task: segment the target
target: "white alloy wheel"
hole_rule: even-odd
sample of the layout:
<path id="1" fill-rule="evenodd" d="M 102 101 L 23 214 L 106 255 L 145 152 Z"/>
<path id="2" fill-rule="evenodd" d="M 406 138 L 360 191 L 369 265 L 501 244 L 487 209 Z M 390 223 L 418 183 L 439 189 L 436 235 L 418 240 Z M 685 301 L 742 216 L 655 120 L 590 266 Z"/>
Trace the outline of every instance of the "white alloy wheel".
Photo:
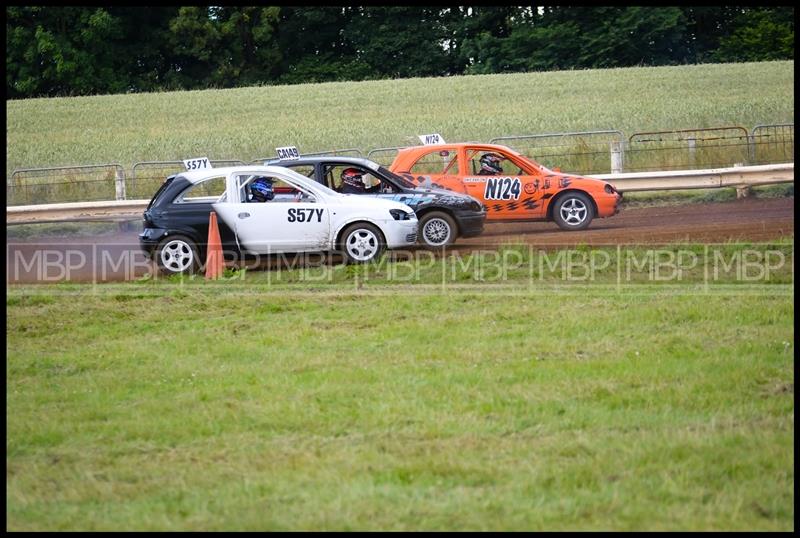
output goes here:
<path id="1" fill-rule="evenodd" d="M 578 226 L 583 223 L 588 213 L 588 209 L 583 201 L 577 198 L 569 198 L 560 208 L 561 217 L 566 223 L 572 226 Z"/>
<path id="2" fill-rule="evenodd" d="M 372 261 L 378 258 L 382 253 L 385 247 L 385 242 L 379 229 L 373 225 L 368 223 L 356 223 L 347 228 L 343 234 L 342 246 L 346 257 L 349 262 L 356 263 L 364 263 Z"/>
<path id="3" fill-rule="evenodd" d="M 159 266 L 169 273 L 185 273 L 192 272 L 195 268 L 197 261 L 197 254 L 193 244 L 188 240 L 181 237 L 168 238 L 159 246 L 158 255 Z"/>

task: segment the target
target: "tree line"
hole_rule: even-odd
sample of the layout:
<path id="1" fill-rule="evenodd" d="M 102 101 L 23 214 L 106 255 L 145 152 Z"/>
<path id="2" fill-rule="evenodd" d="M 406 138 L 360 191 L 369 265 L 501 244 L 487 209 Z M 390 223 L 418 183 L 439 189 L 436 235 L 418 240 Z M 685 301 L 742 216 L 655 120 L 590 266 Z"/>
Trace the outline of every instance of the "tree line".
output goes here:
<path id="1" fill-rule="evenodd" d="M 794 7 L 518 7 L 514 6 L 434 7 L 249 7 L 233 6 L 211 7 L 104 7 L 8 6 L 7 11 L 7 99 L 17 98 L 236 87 L 257 85 L 597 68 L 794 59 Z"/>

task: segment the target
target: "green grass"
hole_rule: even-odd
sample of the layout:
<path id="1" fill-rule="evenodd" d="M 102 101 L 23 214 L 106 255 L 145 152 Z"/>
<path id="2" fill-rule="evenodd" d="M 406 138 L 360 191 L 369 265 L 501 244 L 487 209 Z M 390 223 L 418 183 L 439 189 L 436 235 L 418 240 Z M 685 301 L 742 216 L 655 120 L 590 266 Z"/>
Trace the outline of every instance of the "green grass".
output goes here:
<path id="1" fill-rule="evenodd" d="M 503 288 L 456 273 L 453 285 L 436 287 L 438 265 L 422 271 L 418 285 L 396 285 L 389 269 L 346 268 L 329 282 L 303 282 L 298 270 L 277 274 L 246 271 L 219 282 L 177 278 L 98 286 L 71 284 L 8 287 L 7 292 L 7 530 L 370 530 L 590 530 L 792 530 L 794 526 L 793 271 L 788 262 L 769 279 L 748 284 L 727 275 L 718 285 L 704 286 L 703 270 L 693 270 L 679 284 L 653 282 L 643 275 L 619 289 L 612 269 L 602 272 L 595 285 L 576 282 L 558 289 L 559 276 L 530 281 L 524 270 L 510 272 Z M 749 249 L 794 253 L 791 239 L 771 245 L 721 245 L 727 256 Z M 702 253 L 702 244 L 673 247 Z"/>
<path id="2" fill-rule="evenodd" d="M 237 89 L 7 101 L 7 175 L 18 168 L 104 163 L 120 163 L 126 170 L 139 161 L 173 160 L 205 155 L 213 159 L 254 159 L 272 155 L 276 147 L 295 144 L 302 152 L 347 148 L 369 149 L 418 143 L 417 135 L 438 132 L 448 141 L 487 140 L 499 136 L 614 129 L 622 130 L 629 136 L 635 132 L 740 125 L 750 129 L 757 124 L 792 123 L 794 114 L 794 62 L 774 62 L 572 71 L 256 87 Z"/>

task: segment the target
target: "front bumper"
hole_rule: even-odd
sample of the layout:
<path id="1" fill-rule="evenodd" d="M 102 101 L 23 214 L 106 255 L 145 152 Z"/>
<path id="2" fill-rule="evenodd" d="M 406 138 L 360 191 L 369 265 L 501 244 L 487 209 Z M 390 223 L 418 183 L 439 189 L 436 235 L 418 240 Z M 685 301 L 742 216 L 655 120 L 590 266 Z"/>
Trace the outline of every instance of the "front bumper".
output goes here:
<path id="1" fill-rule="evenodd" d="M 613 194 L 605 194 L 601 196 L 596 196 L 595 201 L 597 205 L 598 213 L 597 217 L 602 218 L 608 217 L 619 214 L 622 197 L 621 193 L 617 192 Z"/>
<path id="2" fill-rule="evenodd" d="M 487 214 L 485 211 L 479 213 L 475 212 L 456 214 L 456 218 L 459 231 L 459 237 L 472 237 L 477 236 L 483 233 Z"/>
<path id="3" fill-rule="evenodd" d="M 387 248 L 400 248 L 414 245 L 417 241 L 418 225 L 418 220 L 406 221 L 393 221 L 386 221 L 383 226 L 383 231 L 385 236 Z"/>

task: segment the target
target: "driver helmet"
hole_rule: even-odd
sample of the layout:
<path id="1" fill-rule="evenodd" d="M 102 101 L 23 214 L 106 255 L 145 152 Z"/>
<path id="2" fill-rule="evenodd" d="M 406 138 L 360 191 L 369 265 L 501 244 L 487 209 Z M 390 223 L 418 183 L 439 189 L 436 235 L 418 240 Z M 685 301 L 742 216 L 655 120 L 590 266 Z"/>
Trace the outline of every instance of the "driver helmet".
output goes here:
<path id="1" fill-rule="evenodd" d="M 252 197 L 252 201 L 259 202 L 265 202 L 274 199 L 273 179 L 261 176 L 254 179 L 250 185 L 250 189 Z"/>
<path id="2" fill-rule="evenodd" d="M 504 172 L 500 164 L 503 159 L 495 153 L 485 153 L 480 159 L 481 167 L 481 171 L 492 174 L 498 174 Z"/>
<path id="3" fill-rule="evenodd" d="M 353 168 L 348 168 L 342 171 L 341 177 L 343 186 L 345 185 L 361 190 L 365 190 L 366 186 L 363 180 L 363 174 L 360 170 Z"/>

